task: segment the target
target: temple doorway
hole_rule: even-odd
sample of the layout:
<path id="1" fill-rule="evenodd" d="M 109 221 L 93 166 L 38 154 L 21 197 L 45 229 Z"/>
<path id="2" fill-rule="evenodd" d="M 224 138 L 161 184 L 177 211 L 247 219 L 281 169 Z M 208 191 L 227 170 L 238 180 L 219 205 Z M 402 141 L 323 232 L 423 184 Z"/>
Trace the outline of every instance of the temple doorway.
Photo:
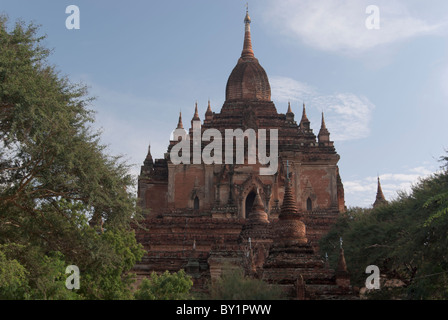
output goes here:
<path id="1" fill-rule="evenodd" d="M 256 195 L 257 194 L 253 191 L 252 191 L 247 195 L 245 205 L 245 217 L 248 218 L 250 211 L 251 213 L 252 208 Z"/>

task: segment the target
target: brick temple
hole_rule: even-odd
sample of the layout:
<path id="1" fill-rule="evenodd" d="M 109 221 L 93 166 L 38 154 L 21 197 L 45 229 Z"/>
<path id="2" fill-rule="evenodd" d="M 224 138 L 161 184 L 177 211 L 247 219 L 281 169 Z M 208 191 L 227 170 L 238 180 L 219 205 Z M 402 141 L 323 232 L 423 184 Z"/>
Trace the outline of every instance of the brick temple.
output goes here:
<path id="1" fill-rule="evenodd" d="M 285 106 L 286 113 L 279 113 L 271 98 L 271 91 L 268 76 L 256 57 L 252 48 L 249 14 L 246 12 L 244 41 L 242 53 L 228 79 L 226 90 L 226 99 L 219 112 L 213 111 L 210 102 L 203 119 L 199 116 L 197 105 L 189 128 L 185 128 L 181 114 L 175 129 L 184 131 L 193 145 L 193 126 L 200 127 L 201 132 L 210 129 L 216 129 L 224 135 L 226 129 L 278 130 L 278 167 L 275 173 L 270 175 L 261 175 L 259 170 L 267 164 L 249 164 L 246 153 L 244 164 L 237 164 L 218 161 L 211 164 L 202 163 L 174 164 L 170 158 L 170 151 L 179 141 L 175 139 L 171 140 L 163 159 L 153 159 L 149 148 L 138 179 L 138 199 L 146 217 L 143 224 L 146 230 L 137 230 L 137 238 L 147 251 L 142 261 L 134 267 L 138 277 L 146 277 L 153 271 L 159 272 L 184 270 L 193 277 L 195 290 L 206 290 L 206 285 L 221 274 L 223 266 L 235 265 L 243 267 L 247 275 L 265 280 L 273 285 L 281 286 L 291 299 L 341 299 L 353 297 L 342 248 L 338 270 L 331 270 L 326 261 L 318 252 L 318 242 L 345 209 L 344 190 L 339 173 L 338 164 L 340 157 L 336 151 L 325 122 L 323 113 L 319 132 L 316 136 L 307 117 L 305 103 L 301 109 L 300 119 L 296 117 L 290 105 Z M 202 142 L 199 148 L 203 151 L 208 142 Z"/>

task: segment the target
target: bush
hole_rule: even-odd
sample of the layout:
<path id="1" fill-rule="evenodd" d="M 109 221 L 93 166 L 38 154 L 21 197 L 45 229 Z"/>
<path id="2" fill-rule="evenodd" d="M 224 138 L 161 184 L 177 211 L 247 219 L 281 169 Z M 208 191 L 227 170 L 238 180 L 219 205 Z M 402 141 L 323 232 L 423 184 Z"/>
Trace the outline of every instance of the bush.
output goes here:
<path id="1" fill-rule="evenodd" d="M 210 290 L 210 298 L 216 300 L 277 300 L 282 298 L 281 290 L 279 288 L 272 286 L 261 280 L 246 277 L 242 268 L 224 266 L 222 276 L 216 281 L 212 283 Z"/>
<path id="2" fill-rule="evenodd" d="M 154 272 L 151 274 L 150 279 L 144 278 L 135 294 L 135 299 L 140 300 L 185 300 L 190 298 L 190 290 L 193 284 L 191 277 L 186 274 L 183 269 L 178 272 L 172 274 L 168 271 L 166 271 L 162 274 L 158 275 Z"/>

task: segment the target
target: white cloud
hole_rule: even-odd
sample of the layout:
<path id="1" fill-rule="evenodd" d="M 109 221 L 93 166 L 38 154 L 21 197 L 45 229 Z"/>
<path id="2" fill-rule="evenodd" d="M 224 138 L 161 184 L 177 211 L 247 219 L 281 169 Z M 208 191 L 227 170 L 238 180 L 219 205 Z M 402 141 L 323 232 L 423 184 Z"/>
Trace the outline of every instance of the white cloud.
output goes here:
<path id="1" fill-rule="evenodd" d="M 381 186 L 384 194 L 387 200 L 392 200 L 396 198 L 399 192 L 404 192 L 409 193 L 413 185 L 417 183 L 421 179 L 428 177 L 438 170 L 432 165 L 427 167 L 421 166 L 410 169 L 402 173 L 388 173 L 380 175 Z M 377 190 L 377 176 L 369 176 L 362 179 L 358 179 L 343 181 L 346 201 L 347 206 L 356 206 L 369 207 L 374 203 Z"/>
<path id="2" fill-rule="evenodd" d="M 383 45 L 392 44 L 422 35 L 436 34 L 446 29 L 447 24 L 433 21 L 429 22 L 412 15 L 408 7 L 409 3 L 403 1 L 377 0 L 373 3 L 362 0 L 303 0 L 299 1 L 289 0 L 275 0 L 264 13 L 264 19 L 278 31 L 287 36 L 299 39 L 308 45 L 325 51 L 338 52 L 349 54 L 356 54 Z M 380 30 L 367 30 L 365 23 L 369 16 L 366 12 L 366 7 L 374 3 L 380 10 Z"/>
<path id="3" fill-rule="evenodd" d="M 303 100 L 304 101 L 309 101 L 311 96 L 315 96 L 316 92 L 315 88 L 304 83 L 295 80 L 291 78 L 279 76 L 274 76 L 269 78 L 272 89 L 271 91 L 273 96 L 276 100 L 280 102 L 297 101 Z"/>
<path id="4" fill-rule="evenodd" d="M 343 141 L 364 138 L 368 136 L 370 132 L 369 126 L 372 112 L 375 107 L 366 97 L 348 93 L 324 94 L 319 93 L 318 89 L 290 78 L 277 76 L 270 77 L 270 82 L 272 90 L 272 99 L 280 104 L 290 101 L 306 102 L 307 108 L 316 108 L 319 112 L 324 111 L 326 124 L 331 134 L 332 140 Z M 295 120 L 299 121 L 300 114 L 298 114 Z M 319 126 L 314 128 L 319 131 Z M 321 125 L 319 120 L 318 125 Z"/>

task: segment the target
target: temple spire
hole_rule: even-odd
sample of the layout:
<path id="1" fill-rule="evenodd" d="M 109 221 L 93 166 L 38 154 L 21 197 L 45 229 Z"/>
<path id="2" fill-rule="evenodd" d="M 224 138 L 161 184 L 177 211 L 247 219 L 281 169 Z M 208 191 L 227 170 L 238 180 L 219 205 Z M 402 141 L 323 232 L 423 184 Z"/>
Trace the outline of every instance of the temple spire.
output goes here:
<path id="1" fill-rule="evenodd" d="M 288 104 L 288 109 L 286 113 L 286 121 L 289 122 L 293 122 L 294 120 L 294 116 L 295 116 L 293 112 L 292 111 L 291 106 L 289 101 Z"/>
<path id="2" fill-rule="evenodd" d="M 288 114 L 292 113 L 292 108 L 291 110 L 290 102 L 288 102 L 288 108 L 287 113 L 290 113 Z"/>
<path id="3" fill-rule="evenodd" d="M 208 107 L 206 111 L 206 114 L 212 114 L 211 106 L 210 101 L 209 99 L 208 101 Z"/>
<path id="4" fill-rule="evenodd" d="M 205 115 L 205 121 L 209 122 L 210 121 L 213 119 L 213 113 L 211 108 L 210 99 L 208 101 L 208 105 Z"/>
<path id="5" fill-rule="evenodd" d="M 151 147 L 149 143 L 148 147 L 148 151 L 145 159 L 143 163 L 143 166 L 141 166 L 141 170 L 140 175 L 143 176 L 149 176 L 152 170 L 154 162 L 153 163 L 153 158 L 151 152 Z"/>
<path id="6" fill-rule="evenodd" d="M 289 164 L 288 162 L 287 175 L 287 176 L 285 180 L 285 188 L 283 202 L 281 208 L 281 212 L 279 218 L 285 218 L 293 216 L 296 217 L 300 218 L 302 214 L 300 214 L 296 203 L 294 197 L 293 193 L 291 189 L 291 182 L 289 176 Z"/>
<path id="7" fill-rule="evenodd" d="M 183 129 L 182 116 L 181 112 L 180 110 L 178 123 L 177 128 L 178 129 Z"/>
<path id="8" fill-rule="evenodd" d="M 303 103 L 303 107 L 302 116 L 299 127 L 303 130 L 309 130 L 310 128 L 310 121 L 308 120 L 306 112 L 306 108 L 305 103 Z"/>
<path id="9" fill-rule="evenodd" d="M 376 199 L 373 205 L 374 208 L 384 204 L 386 204 L 388 203 L 383 193 L 381 185 L 379 175 L 377 179 L 378 183 L 377 188 L 377 192 Z"/>
<path id="10" fill-rule="evenodd" d="M 195 112 L 192 120 L 194 121 L 199 120 L 200 120 L 198 112 L 198 104 L 196 100 L 195 107 Z"/>
<path id="11" fill-rule="evenodd" d="M 344 250 L 342 247 L 342 243 L 339 250 L 339 255 L 338 264 L 335 276 L 336 276 L 336 284 L 340 287 L 348 289 L 350 286 L 350 275 L 347 268 L 344 252 Z"/>
<path id="12" fill-rule="evenodd" d="M 151 146 L 152 145 L 148 144 L 148 150 L 147 155 L 145 159 L 144 164 L 148 166 L 152 166 L 153 162 L 153 160 L 151 152 Z"/>
<path id="13" fill-rule="evenodd" d="M 307 117 L 306 111 L 306 107 L 304 102 L 303 103 L 302 119 L 302 123 L 305 119 L 305 121 L 309 121 Z"/>
<path id="14" fill-rule="evenodd" d="M 330 134 L 326 126 L 325 120 L 324 118 L 324 114 L 322 111 L 322 118 L 321 127 L 318 136 L 318 141 L 321 143 L 328 144 L 330 141 Z"/>
<path id="15" fill-rule="evenodd" d="M 308 243 L 308 240 L 306 236 L 306 226 L 302 220 L 303 216 L 299 209 L 295 200 L 294 194 L 291 188 L 291 182 L 289 179 L 285 179 L 285 189 L 281 209 L 275 229 L 275 239 L 276 245 L 286 246 L 295 245 L 303 245 Z"/>
<path id="16" fill-rule="evenodd" d="M 244 20 L 245 26 L 245 33 L 243 49 L 241 57 L 244 58 L 254 58 L 254 53 L 252 48 L 251 37 L 250 26 L 251 20 L 248 11 L 248 7 L 246 3 L 246 15 Z"/>
<path id="17" fill-rule="evenodd" d="M 324 117 L 324 113 L 322 110 L 322 119 L 321 126 L 321 130 L 323 129 L 327 129 L 326 126 Z"/>

